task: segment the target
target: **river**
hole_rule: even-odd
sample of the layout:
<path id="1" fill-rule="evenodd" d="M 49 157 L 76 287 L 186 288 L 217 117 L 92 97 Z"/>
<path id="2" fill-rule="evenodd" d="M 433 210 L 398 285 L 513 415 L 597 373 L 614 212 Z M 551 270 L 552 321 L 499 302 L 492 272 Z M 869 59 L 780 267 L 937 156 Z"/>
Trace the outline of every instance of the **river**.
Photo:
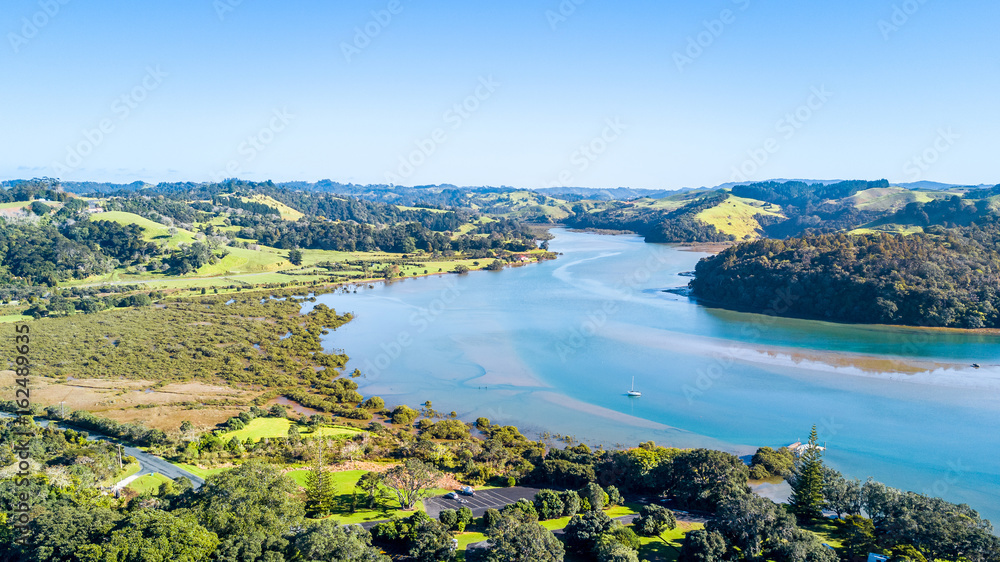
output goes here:
<path id="1" fill-rule="evenodd" d="M 568 435 L 592 445 L 633 446 L 648 439 L 667 446 L 717 448 L 745 455 L 764 445 L 779 447 L 805 438 L 816 423 L 827 463 L 850 477 L 873 477 L 894 486 L 970 504 L 985 516 L 1000 522 L 1000 376 L 1000 337 L 985 334 L 875 326 L 853 326 L 710 309 L 663 290 L 685 285 L 701 254 L 666 245 L 646 244 L 636 236 L 606 236 L 555 229 L 551 249 L 562 254 L 557 260 L 491 272 L 428 277 L 321 296 L 317 300 L 341 312 L 353 312 L 357 319 L 324 337 L 326 350 L 344 349 L 351 357 L 347 370 L 359 369 L 366 375 L 358 380 L 362 394 L 382 396 L 388 404 L 432 402 L 435 410 L 472 420 L 483 415 L 495 423 L 518 425 L 528 435 Z M 796 295 L 776 293 L 775 310 Z M 634 378 L 640 398 L 626 396 Z"/>

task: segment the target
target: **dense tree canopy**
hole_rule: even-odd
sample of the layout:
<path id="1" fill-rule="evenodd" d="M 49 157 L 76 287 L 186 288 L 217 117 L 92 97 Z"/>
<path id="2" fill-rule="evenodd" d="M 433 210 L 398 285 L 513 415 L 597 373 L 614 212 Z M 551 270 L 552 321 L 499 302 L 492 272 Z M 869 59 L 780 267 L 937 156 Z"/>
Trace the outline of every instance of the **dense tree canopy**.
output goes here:
<path id="1" fill-rule="evenodd" d="M 927 234 L 900 235 L 883 233 L 858 235 L 836 234 L 806 236 L 787 240 L 761 240 L 743 243 L 698 262 L 695 279 L 689 282 L 694 295 L 710 304 L 771 314 L 849 322 L 897 324 L 967 328 L 1000 327 L 1000 255 L 996 252 L 1000 239 L 1000 221 L 992 219 L 982 224 L 960 228 L 935 230 Z"/>

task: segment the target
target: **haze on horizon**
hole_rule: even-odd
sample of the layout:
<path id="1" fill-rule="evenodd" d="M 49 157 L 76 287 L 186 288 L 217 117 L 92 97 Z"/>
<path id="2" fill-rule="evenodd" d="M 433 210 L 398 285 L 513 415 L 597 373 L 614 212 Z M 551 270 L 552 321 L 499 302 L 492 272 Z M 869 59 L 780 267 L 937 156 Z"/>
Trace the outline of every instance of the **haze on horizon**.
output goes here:
<path id="1" fill-rule="evenodd" d="M 1000 39 L 992 28 L 1000 13 L 998 3 L 901 0 L 782 6 L 753 0 L 606 3 L 588 0 L 427 5 L 406 0 L 379 0 L 330 5 L 312 0 L 271 4 L 226 0 L 180 0 L 167 6 L 114 1 L 14 0 L 4 9 L 0 67 L 4 71 L 0 179 L 48 176 L 75 181 L 206 181 L 227 178 L 373 183 L 591 187 L 673 189 L 770 178 L 888 179 L 893 183 L 929 181 L 964 184 L 996 183 L 994 134 L 1000 122 L 995 93 L 1000 85 Z"/>

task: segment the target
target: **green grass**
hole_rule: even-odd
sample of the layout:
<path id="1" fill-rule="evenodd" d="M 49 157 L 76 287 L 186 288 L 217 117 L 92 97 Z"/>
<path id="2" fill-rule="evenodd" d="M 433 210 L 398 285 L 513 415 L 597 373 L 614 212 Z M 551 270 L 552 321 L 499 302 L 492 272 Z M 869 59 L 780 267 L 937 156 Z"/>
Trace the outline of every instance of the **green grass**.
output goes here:
<path id="1" fill-rule="evenodd" d="M 462 532 L 464 533 L 457 534 L 455 538 L 458 540 L 458 550 L 466 550 L 469 544 L 475 543 L 487 540 L 487 536 L 485 534 L 477 532 Z"/>
<path id="2" fill-rule="evenodd" d="M 127 465 L 121 470 L 117 472 L 111 477 L 105 480 L 100 483 L 101 486 L 110 486 L 124 479 L 137 473 L 141 470 L 141 466 L 138 462 L 134 462 Z"/>
<path id="3" fill-rule="evenodd" d="M 255 194 L 251 197 L 240 197 L 244 201 L 251 201 L 267 205 L 278 210 L 282 219 L 285 220 L 295 221 L 304 216 L 304 214 L 266 195 Z"/>
<path id="4" fill-rule="evenodd" d="M 242 442 L 249 438 L 255 442 L 265 438 L 276 438 L 287 437 L 292 421 L 286 418 L 258 418 L 253 420 L 243 429 L 224 433 L 219 436 L 225 443 L 235 437 Z M 335 427 L 321 427 L 317 432 L 311 432 L 300 429 L 301 435 L 306 436 L 345 437 L 363 432 L 359 430 L 340 426 Z"/>
<path id="5" fill-rule="evenodd" d="M 836 549 L 844 548 L 840 537 L 840 528 L 834 525 L 832 521 L 828 520 L 808 525 L 800 525 L 800 527 L 814 534 L 824 543 L 828 544 Z"/>
<path id="6" fill-rule="evenodd" d="M 703 210 L 694 217 L 713 226 L 720 232 L 733 235 L 739 240 L 746 237 L 757 238 L 761 227 L 754 216 L 761 215 L 783 217 L 778 206 L 751 199 L 731 196 L 724 201 L 713 207 Z"/>
<path id="7" fill-rule="evenodd" d="M 136 224 L 144 229 L 143 235 L 145 240 L 165 241 L 169 247 L 176 248 L 179 243 L 184 242 L 189 243 L 195 241 L 194 235 L 189 231 L 177 228 L 175 236 L 170 235 L 170 227 L 135 214 L 121 211 L 104 211 L 106 212 L 95 213 L 90 216 L 91 221 L 99 221 L 104 220 L 113 222 L 123 225 Z"/>
<path id="8" fill-rule="evenodd" d="M 131 482 L 127 487 L 132 489 L 141 494 L 149 491 L 155 494 L 158 490 L 161 484 L 167 482 L 173 482 L 168 478 L 158 473 L 151 473 L 153 474 L 144 475 Z"/>
<path id="9" fill-rule="evenodd" d="M 0 203 L 0 210 L 22 208 L 27 207 L 31 205 L 32 201 L 17 201 L 11 202 Z M 45 204 L 50 205 L 50 202 Z"/>
<path id="10" fill-rule="evenodd" d="M 7 323 L 24 322 L 29 321 L 34 318 L 20 314 L 12 314 L 8 315 L 0 316 L 0 323 Z"/>
<path id="11" fill-rule="evenodd" d="M 639 537 L 640 541 L 639 559 L 654 562 L 675 562 L 679 555 L 685 535 L 692 530 L 703 528 L 703 524 L 697 523 L 688 524 L 679 523 L 677 528 L 665 532 L 659 537 Z"/>
<path id="12" fill-rule="evenodd" d="M 425 510 L 423 502 L 417 502 L 412 511 L 401 511 L 398 503 L 392 495 L 386 495 L 379 508 L 371 509 L 362 506 L 366 500 L 363 493 L 359 491 L 358 501 L 359 505 L 354 513 L 350 513 L 350 507 L 357 480 L 367 471 L 358 470 L 331 473 L 336 496 L 334 513 L 329 517 L 338 521 L 342 524 L 355 524 L 364 522 L 385 520 L 397 516 L 406 517 L 415 512 Z M 310 470 L 306 468 L 285 473 L 300 486 L 305 486 L 306 479 Z M 433 496 L 446 493 L 451 490 L 435 489 L 428 492 Z"/>

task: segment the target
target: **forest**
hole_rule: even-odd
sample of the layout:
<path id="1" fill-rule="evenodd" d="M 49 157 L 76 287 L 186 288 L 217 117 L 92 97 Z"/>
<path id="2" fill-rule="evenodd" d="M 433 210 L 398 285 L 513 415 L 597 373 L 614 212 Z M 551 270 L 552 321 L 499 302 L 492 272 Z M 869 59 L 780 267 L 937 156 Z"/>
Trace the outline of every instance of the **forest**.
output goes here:
<path id="1" fill-rule="evenodd" d="M 968 226 L 948 228 L 931 226 L 925 233 L 907 235 L 883 233 L 857 234 L 816 234 L 781 240 L 767 239 L 745 242 L 699 262 L 690 285 L 694 296 L 709 305 L 758 312 L 769 310 L 777 294 L 790 294 L 788 308 L 775 312 L 781 315 L 845 322 L 964 328 L 1000 328 L 1000 255 L 996 252 L 1000 238 L 1000 219 L 994 216 Z M 933 209 L 943 204 L 927 205 Z"/>

